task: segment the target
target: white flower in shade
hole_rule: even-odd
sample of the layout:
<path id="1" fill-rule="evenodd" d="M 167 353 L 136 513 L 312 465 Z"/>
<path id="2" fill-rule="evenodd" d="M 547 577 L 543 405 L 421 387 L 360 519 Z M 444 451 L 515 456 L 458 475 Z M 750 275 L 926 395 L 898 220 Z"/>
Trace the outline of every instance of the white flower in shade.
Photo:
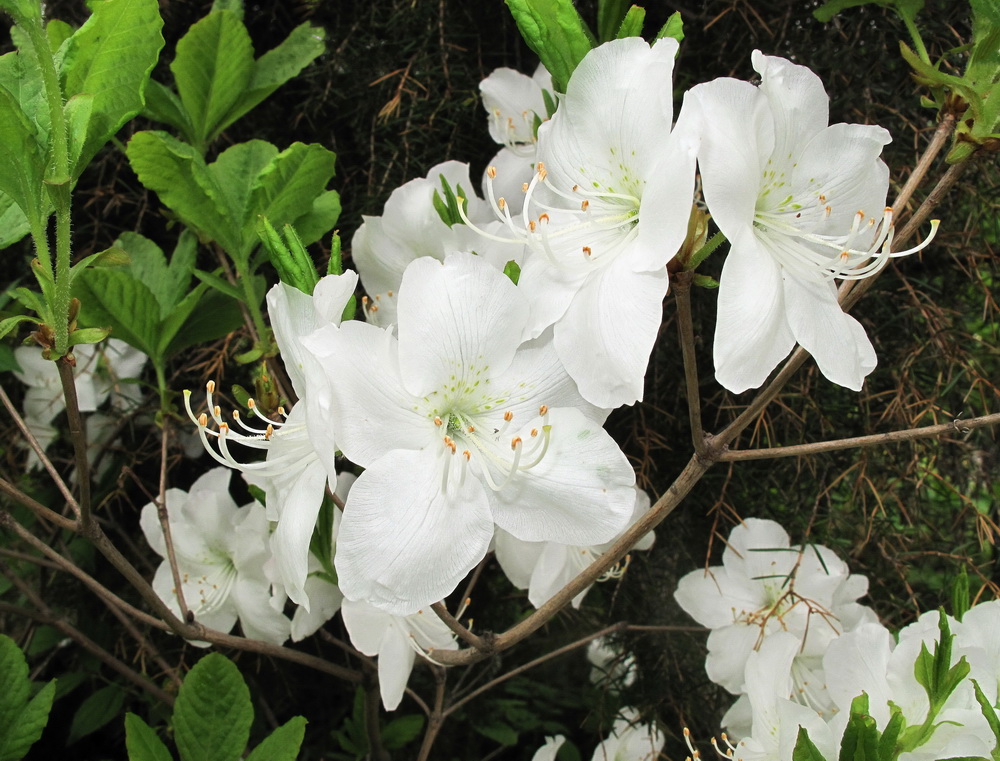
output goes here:
<path id="1" fill-rule="evenodd" d="M 495 524 L 521 539 L 585 545 L 607 541 L 623 529 L 635 505 L 634 473 L 620 449 L 601 426 L 606 414 L 583 401 L 547 338 L 523 342 L 528 307 L 519 288 L 479 257 L 457 252 L 442 262 L 425 257 L 408 266 L 400 289 L 398 335 L 365 323 L 351 322 L 337 330 L 323 329 L 304 341 L 323 362 L 334 386 L 334 423 L 338 444 L 346 457 L 366 469 L 350 491 L 335 556 L 339 585 L 347 598 L 364 600 L 395 615 L 407 615 L 447 596 L 488 551 Z"/>
<path id="2" fill-rule="evenodd" d="M 893 233 L 891 209 L 885 209 L 889 170 L 878 156 L 891 137 L 882 127 L 852 124 L 828 125 L 828 98 L 819 78 L 808 68 L 754 51 L 752 61 L 762 80 L 759 87 L 727 77 L 696 86 L 686 95 L 684 109 L 697 123 L 701 142 L 698 155 L 705 200 L 716 224 L 731 243 L 720 281 L 714 355 L 717 381 L 735 393 L 759 386 L 798 342 L 813 355 L 822 373 L 833 382 L 857 391 L 876 364 L 876 354 L 861 324 L 841 310 L 834 279 L 860 279 L 876 273 L 889 259 L 920 249 L 889 254 Z"/>
<path id="3" fill-rule="evenodd" d="M 576 546 L 553 542 L 524 542 L 502 530 L 498 530 L 495 539 L 496 557 L 505 573 L 513 584 L 520 589 L 528 589 L 530 603 L 537 608 L 544 604 L 613 545 L 618 537 L 598 545 Z M 643 517 L 650 507 L 650 498 L 643 490 L 636 488 L 634 505 L 631 518 L 622 533 Z M 621 577 L 627 569 L 631 557 L 627 556 L 624 560 L 600 577 L 598 582 Z M 649 550 L 655 541 L 655 533 L 650 531 L 635 543 L 633 550 Z M 591 587 L 589 586 L 572 599 L 572 606 L 577 609 Z"/>
<path id="4" fill-rule="evenodd" d="M 634 708 L 625 707 L 615 721 L 610 735 L 598 745 L 592 757 L 592 761 L 656 761 L 665 742 L 665 736 L 652 724 L 639 723 L 639 714 Z"/>
<path id="5" fill-rule="evenodd" d="M 492 241 L 485 239 L 463 224 L 448 225 L 441 217 L 433 204 L 434 193 L 443 195 L 441 177 L 445 179 L 454 193 L 465 192 L 469 219 L 494 231 L 501 226 L 498 222 L 491 223 L 492 215 L 486 203 L 474 195 L 467 164 L 449 160 L 430 168 L 426 177 L 413 180 L 394 190 L 385 204 L 382 216 L 375 217 L 363 216 L 363 223 L 353 237 L 351 256 L 367 294 L 362 301 L 367 320 L 376 325 L 387 326 L 395 323 L 397 298 L 404 271 L 411 262 L 425 256 L 441 259 L 455 251 L 476 251 L 501 270 L 508 261 L 520 259 L 524 247 L 509 240 Z"/>
<path id="6" fill-rule="evenodd" d="M 498 69 L 480 83 L 483 105 L 489 115 L 489 131 L 494 140 L 504 146 L 489 163 L 491 169 L 483 176 L 483 194 L 487 197 L 493 192 L 494 198 L 503 197 L 511 215 L 521 214 L 524 195 L 523 187 L 530 182 L 536 171 L 536 128 L 550 116 L 543 92 L 548 92 L 551 104 L 555 106 L 555 96 L 550 73 L 540 64 L 532 77 L 508 68 Z"/>
<path id="7" fill-rule="evenodd" d="M 795 689 L 791 676 L 792 663 L 801 645 L 799 638 L 787 632 L 777 632 L 763 642 L 758 650 L 751 653 L 746 663 L 745 678 L 752 715 L 752 733 L 728 748 L 737 761 L 790 761 L 797 741 L 800 727 L 805 727 L 811 740 L 824 757 L 831 760 L 835 758 L 833 734 L 824 719 L 810 708 L 790 699 Z"/>
<path id="8" fill-rule="evenodd" d="M 166 491 L 166 506 L 175 556 L 180 574 L 185 602 L 197 621 L 212 629 L 228 633 L 239 618 L 244 634 L 250 638 L 280 644 L 289 637 L 290 621 L 269 604 L 271 582 L 263 570 L 270 556 L 268 545 L 269 525 L 262 506 L 255 502 L 245 507 L 237 507 L 228 492 L 231 470 L 218 467 L 201 476 L 187 492 L 173 488 Z M 140 525 L 151 548 L 164 559 L 168 556 L 156 505 L 149 503 L 142 509 Z M 177 615 L 181 614 L 172 572 L 166 558 L 156 571 L 152 585 L 158 595 Z"/>
<path id="9" fill-rule="evenodd" d="M 122 382 L 137 379 L 148 359 L 146 355 L 118 339 L 109 339 L 103 344 L 83 344 L 72 348 L 76 360 L 74 375 L 80 412 L 95 412 L 110 396 L 113 409 L 122 410 L 134 407 L 142 397 L 139 384 Z M 25 422 L 42 447 L 46 449 L 57 437 L 57 430 L 52 422 L 66 407 L 57 367 L 54 362 L 43 358 L 41 347 L 19 347 L 14 350 L 15 359 L 22 370 L 13 372 L 27 387 L 22 406 Z M 28 469 L 40 467 L 41 463 L 32 450 L 28 458 Z"/>
<path id="10" fill-rule="evenodd" d="M 455 635 L 430 609 L 417 611 L 408 616 L 394 616 L 364 602 L 345 599 L 342 604 L 341 613 L 352 643 L 360 652 L 370 656 L 378 656 L 377 664 L 381 697 L 386 710 L 395 710 L 400 703 L 417 654 L 433 662 L 433 650 L 457 650 Z"/>
<path id="11" fill-rule="evenodd" d="M 190 418 L 197 423 L 206 449 L 220 463 L 243 471 L 250 482 L 265 489 L 267 497 L 267 517 L 278 524 L 270 540 L 277 572 L 277 582 L 294 602 L 309 609 L 309 599 L 304 587 L 309 571 L 309 544 L 326 487 L 336 489 L 335 446 L 331 423 L 331 390 L 326 373 L 316 360 L 300 343 L 300 338 L 325 325 L 335 329 L 340 325 L 343 311 L 357 284 L 357 274 L 349 271 L 341 275 L 327 275 L 317 284 L 312 296 L 282 283 L 275 285 L 267 295 L 269 315 L 285 367 L 299 401 L 282 422 L 267 421 L 258 427 L 249 425 L 234 411 L 234 427 L 225 422 L 213 400 L 214 382 L 209 382 L 207 403 L 209 412 L 196 418 L 190 404 L 190 392 L 185 391 L 185 400 Z M 231 443 L 268 451 L 266 461 L 245 463 L 235 459 L 229 449 Z M 207 429 L 210 414 L 219 431 Z M 207 441 L 210 435 L 217 439 L 218 451 Z"/>
<path id="12" fill-rule="evenodd" d="M 597 637 L 588 645 L 587 658 L 591 664 L 590 681 L 596 684 L 605 684 L 613 688 L 628 687 L 634 684 L 636 676 L 636 663 L 633 655 L 625 652 L 603 637 Z"/>
<path id="13" fill-rule="evenodd" d="M 538 749 L 532 759 L 532 761 L 555 761 L 559 750 L 565 742 L 565 737 L 561 735 L 546 737 L 545 745 Z"/>
<path id="14" fill-rule="evenodd" d="M 818 545 L 792 546 L 783 527 L 770 520 L 748 519 L 732 530 L 723 555 L 723 565 L 692 572 L 681 579 L 674 596 L 683 609 L 701 624 L 710 628 L 706 669 L 710 678 L 734 694 L 749 692 L 744 677 L 748 657 L 770 636 L 781 631 L 789 632 L 799 640 L 799 649 L 791 666 L 791 676 L 795 689 L 793 699 L 827 716 L 835 710 L 825 687 L 822 658 L 832 640 L 864 622 L 876 620 L 872 610 L 854 601 L 867 592 L 867 577 L 850 574 L 847 565 L 826 547 Z M 736 730 L 748 715 L 746 703 L 738 701 L 723 723 Z"/>
<path id="15" fill-rule="evenodd" d="M 888 630 L 877 624 L 866 624 L 832 642 L 824 658 L 830 694 L 841 711 L 830 723 L 836 736 L 840 737 L 848 720 L 853 699 L 865 691 L 869 699 L 869 715 L 873 717 L 879 730 L 884 730 L 894 710 L 899 709 L 909 727 L 919 727 L 927 720 L 929 703 L 926 691 L 915 679 L 915 663 L 923 645 L 932 653 L 940 637 L 938 611 L 931 611 L 900 631 L 897 645 Z M 961 624 L 949 617 L 950 628 L 955 635 L 950 663 L 952 667 L 964 656 L 972 668 L 970 675 L 958 685 L 933 719 L 933 732 L 917 746 L 909 748 L 900 757 L 900 761 L 937 761 L 944 758 L 991 758 L 997 742 L 976 700 L 971 680 L 975 679 L 990 702 L 994 705 L 1000 653 L 997 649 L 997 630 L 1000 626 L 1000 607 L 991 602 L 992 608 L 975 615 L 976 607 L 967 613 Z M 991 662 L 980 657 L 991 650 Z"/>
<path id="16" fill-rule="evenodd" d="M 684 128 L 672 130 L 672 70 L 678 43 L 666 38 L 652 45 L 634 37 L 609 42 L 590 51 L 575 69 L 555 115 L 538 128 L 537 172 L 526 188 L 522 212 L 517 216 L 488 188 L 499 217 L 529 246 L 519 283 L 531 303 L 530 336 L 536 336 L 553 324 L 556 350 L 586 399 L 601 407 L 612 408 L 642 399 L 646 366 L 661 323 L 662 303 L 668 287 L 666 265 L 684 240 L 692 201 L 696 143 Z"/>

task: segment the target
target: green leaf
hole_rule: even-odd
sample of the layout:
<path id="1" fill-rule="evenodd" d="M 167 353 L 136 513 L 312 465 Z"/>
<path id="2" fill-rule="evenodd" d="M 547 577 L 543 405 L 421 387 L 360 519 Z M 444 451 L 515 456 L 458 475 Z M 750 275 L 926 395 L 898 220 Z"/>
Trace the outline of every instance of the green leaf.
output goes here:
<path id="1" fill-rule="evenodd" d="M 302 209 L 311 207 L 316 198 L 324 193 L 335 172 L 335 154 L 320 145 L 296 142 L 273 158 L 269 165 L 260 173 L 253 186 L 250 207 L 253 217 L 251 224 L 256 225 L 256 215 L 264 215 L 275 227 L 294 222 L 303 215 Z M 303 235 L 303 241 L 308 244 L 308 238 Z"/>
<path id="2" fill-rule="evenodd" d="M 103 341 L 110 333 L 110 329 L 106 328 L 85 328 L 74 330 L 69 336 L 69 346 L 85 344 L 94 344 Z"/>
<path id="3" fill-rule="evenodd" d="M 23 370 L 18 363 L 12 347 L 7 344 L 0 344 L 0 372 L 13 371 L 19 372 Z"/>
<path id="4" fill-rule="evenodd" d="M 152 728 L 140 717 L 130 712 L 125 716 L 126 747 L 130 761 L 173 761 L 170 752 Z"/>
<path id="5" fill-rule="evenodd" d="M 995 709 L 980 687 L 977 681 L 973 678 L 972 682 L 974 689 L 976 699 L 987 722 L 997 741 L 997 749 L 1000 750 L 1000 722 Z"/>
<path id="6" fill-rule="evenodd" d="M 0 338 L 2 338 L 13 330 L 21 323 L 27 321 L 38 323 L 38 318 L 28 315 L 16 315 L 11 317 L 0 320 Z"/>
<path id="7" fill-rule="evenodd" d="M 599 42 L 603 43 L 615 38 L 617 31 L 621 37 L 620 31 L 630 0 L 598 0 L 598 9 L 597 37 Z"/>
<path id="8" fill-rule="evenodd" d="M 244 10 L 243 0 L 213 0 L 211 12 L 221 11 L 222 10 L 229 11 L 235 14 L 239 19 L 243 20 Z"/>
<path id="9" fill-rule="evenodd" d="M 507 724 L 488 724 L 478 725 L 474 727 L 475 731 L 492 740 L 508 747 L 517 745 L 519 737 L 518 732 Z"/>
<path id="10" fill-rule="evenodd" d="M 111 684 L 98 690 L 87 697 L 76 712 L 72 720 L 66 745 L 71 745 L 80 739 L 96 731 L 118 716 L 123 705 L 125 695 L 122 689 L 116 684 Z"/>
<path id="11" fill-rule="evenodd" d="M 895 709 L 881 736 L 878 747 L 879 761 L 894 761 L 896 755 L 896 746 L 899 738 L 905 728 L 905 719 L 901 711 Z"/>
<path id="12" fill-rule="evenodd" d="M 679 11 L 675 11 L 659 31 L 656 36 L 656 40 L 668 37 L 676 40 L 680 42 L 684 40 L 683 21 Z"/>
<path id="13" fill-rule="evenodd" d="M 219 124 L 217 131 L 221 131 L 250 111 L 286 82 L 293 78 L 312 61 L 325 51 L 324 30 L 306 23 L 295 28 L 284 41 L 255 61 L 250 82 L 247 88 L 241 92 L 238 100 Z"/>
<path id="14" fill-rule="evenodd" d="M 126 271 L 119 269 L 91 268 L 80 274 L 73 283 L 73 293 L 81 302 L 80 323 L 89 327 L 111 327 L 113 336 L 153 357 L 157 356 L 157 346 L 160 322 L 158 313 L 149 307 L 156 302 L 155 297 L 148 287 Z"/>
<path id="15" fill-rule="evenodd" d="M 296 716 L 283 725 L 275 729 L 265 740 L 261 742 L 247 758 L 246 761 L 295 761 L 304 736 L 305 726 L 307 722 L 304 717 Z"/>
<path id="16" fill-rule="evenodd" d="M 395 750 L 403 747 L 417 738 L 423 730 L 425 720 L 423 715 L 417 714 L 412 714 L 406 716 L 396 717 L 383 728 L 381 735 L 383 744 L 387 750 Z"/>
<path id="17" fill-rule="evenodd" d="M 55 692 L 55 680 L 49 682 L 29 701 L 31 683 L 29 679 L 27 662 L 17 645 L 8 636 L 0 634 L 0 684 L 4 685 L 0 693 L 0 761 L 19 761 L 39 738 L 47 722 Z"/>
<path id="18" fill-rule="evenodd" d="M 219 155 L 216 161 L 206 167 L 217 187 L 223 192 L 234 228 L 241 231 L 252 222 L 250 200 L 253 187 L 259 176 L 274 160 L 279 150 L 272 144 L 262 140 L 252 140 L 234 145 Z M 253 235 L 240 240 L 244 249 L 256 243 Z"/>
<path id="19" fill-rule="evenodd" d="M 642 7 L 633 5 L 628 11 L 619 28 L 616 37 L 620 39 L 628 37 L 641 37 L 646 13 Z"/>
<path id="20" fill-rule="evenodd" d="M 64 42 L 72 36 L 75 31 L 74 27 L 67 23 L 57 19 L 51 19 L 46 24 L 45 30 L 50 48 L 53 54 L 57 53 Z"/>
<path id="21" fill-rule="evenodd" d="M 964 615 L 970 608 L 970 595 L 968 575 L 965 566 L 962 566 L 952 583 L 951 596 L 953 615 L 957 621 L 961 622 Z"/>
<path id="22" fill-rule="evenodd" d="M 192 132 L 188 137 L 201 154 L 217 133 L 228 112 L 235 106 L 251 82 L 254 64 L 252 43 L 243 22 L 233 11 L 222 10 L 213 12 L 192 26 L 178 43 L 175 58 L 171 65 L 180 98 L 192 126 Z"/>
<path id="23" fill-rule="evenodd" d="M 237 287 L 218 275 L 206 271 L 198 270 L 194 270 L 194 275 L 205 284 L 217 291 L 239 301 L 243 301 L 244 295 Z"/>
<path id="24" fill-rule="evenodd" d="M 869 715 L 869 701 L 868 696 L 865 692 L 853 699 L 851 706 L 851 715 L 843 734 L 839 756 L 839 761 L 879 761 L 878 752 L 878 745 L 880 737 L 874 718 Z"/>
<path id="25" fill-rule="evenodd" d="M 262 216 L 259 220 L 257 233 L 267 252 L 271 262 L 277 271 L 281 281 L 311 295 L 319 279 L 316 269 L 300 239 L 291 225 L 284 225 L 282 236 L 278 233 L 266 218 Z"/>
<path id="26" fill-rule="evenodd" d="M 188 293 L 196 259 L 196 240 L 192 233 L 185 231 L 181 235 L 169 263 L 161 249 L 152 241 L 139 234 L 130 232 L 122 233 L 115 242 L 130 257 L 126 269 L 152 292 L 159 307 L 159 320 L 165 320 L 176 306 Z"/>
<path id="27" fill-rule="evenodd" d="M 813 11 L 813 16 L 818 20 L 824 23 L 829 22 L 836 15 L 844 10 L 869 4 L 873 4 L 884 5 L 885 3 L 879 0 L 828 0 L 823 5 Z"/>
<path id="28" fill-rule="evenodd" d="M 29 223 L 23 212 L 10 196 L 4 193 L 0 193 L 0 249 L 6 248 L 20 240 L 29 232 Z"/>
<path id="29" fill-rule="evenodd" d="M 7 89 L 0 87 L 0 163 L 4 168 L 0 173 L 0 190 L 16 203 L 29 221 L 35 220 L 41 222 L 45 206 L 42 199 L 42 181 L 46 165 L 44 155 L 36 136 L 36 129 L 13 96 Z"/>
<path id="30" fill-rule="evenodd" d="M 552 76 L 553 84 L 557 91 L 564 92 L 572 72 L 583 58 L 593 47 L 593 37 L 589 30 L 570 0 L 505 0 L 525 42 L 539 57 Z"/>
<path id="31" fill-rule="evenodd" d="M 227 193 L 216 184 L 204 161 L 192 146 L 160 131 L 137 132 L 128 143 L 126 152 L 130 163 L 143 185 L 157 193 L 161 201 L 188 225 L 205 237 L 218 243 L 231 254 L 240 250 L 241 242 L 239 220 L 231 219 Z"/>
<path id="32" fill-rule="evenodd" d="M 516 286 L 518 284 L 521 271 L 521 269 L 515 260 L 510 260 L 505 266 L 503 272 Z"/>
<path id="33" fill-rule="evenodd" d="M 800 725 L 792 755 L 792 761 L 827 761 L 810 739 L 807 730 Z"/>
<path id="34" fill-rule="evenodd" d="M 202 290 L 196 289 L 182 300 L 161 327 L 159 354 L 165 359 L 171 357 L 192 346 L 215 340 L 239 328 L 243 323 L 243 318 L 237 301 L 223 294 L 206 288 Z"/>
<path id="35" fill-rule="evenodd" d="M 143 113 L 147 118 L 169 124 L 186 136 L 190 136 L 193 128 L 179 97 L 169 88 L 155 80 L 149 80 L 145 95 L 145 105 Z"/>
<path id="36" fill-rule="evenodd" d="M 237 667 L 222 654 L 210 653 L 202 658 L 186 676 L 179 691 L 173 714 L 175 741 L 182 761 L 239 761 L 247 743 L 253 715 L 249 691 Z"/>
<path id="37" fill-rule="evenodd" d="M 316 197 L 309 211 L 294 220 L 293 224 L 304 245 L 309 245 L 319 240 L 335 227 L 341 212 L 341 204 L 339 194 L 334 190 L 328 190 Z"/>
<path id="38" fill-rule="evenodd" d="M 3 10 L 12 15 L 20 25 L 31 19 L 40 17 L 41 5 L 35 0 L 0 0 L 0 10 Z"/>
<path id="39" fill-rule="evenodd" d="M 93 13 L 68 41 L 64 50 L 61 71 L 68 108 L 76 96 L 85 93 L 93 99 L 88 119 L 83 123 L 72 171 L 73 179 L 77 178 L 99 149 L 129 120 L 143 109 L 145 88 L 164 42 L 161 32 L 162 24 L 157 0 L 106 0 L 93 5 Z"/>

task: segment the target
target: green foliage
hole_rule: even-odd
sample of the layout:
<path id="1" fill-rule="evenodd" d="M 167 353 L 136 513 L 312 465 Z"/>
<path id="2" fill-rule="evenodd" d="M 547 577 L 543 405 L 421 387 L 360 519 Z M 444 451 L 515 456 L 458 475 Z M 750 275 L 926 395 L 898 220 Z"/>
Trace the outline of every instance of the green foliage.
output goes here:
<path id="1" fill-rule="evenodd" d="M 679 42 L 684 40 L 683 21 L 680 12 L 678 11 L 672 14 L 661 28 L 657 34 L 655 39 L 661 39 L 667 37 L 673 38 Z"/>
<path id="2" fill-rule="evenodd" d="M 27 662 L 16 644 L 8 636 L 0 634 L 0 684 L 4 685 L 0 693 L 0 761 L 19 761 L 40 737 L 47 723 L 55 692 L 55 680 L 49 682 L 31 698 L 32 684 L 29 679 Z"/>
<path id="3" fill-rule="evenodd" d="M 641 36 L 646 14 L 645 10 L 638 6 L 633 5 L 629 9 L 622 22 L 615 36 L 619 39 L 634 36 Z"/>
<path id="4" fill-rule="evenodd" d="M 880 737 L 874 718 L 869 715 L 869 702 L 867 694 L 863 693 L 852 701 L 850 718 L 843 735 L 839 757 L 840 761 L 880 761 L 878 753 L 878 745 Z"/>
<path id="5" fill-rule="evenodd" d="M 518 284 L 521 271 L 520 267 L 515 260 L 511 260 L 506 263 L 503 272 L 516 286 Z"/>
<path id="6" fill-rule="evenodd" d="M 76 711 L 71 723 L 67 744 L 71 744 L 103 727 L 119 715 L 124 703 L 125 693 L 117 684 L 109 684 L 88 696 Z"/>
<path id="7" fill-rule="evenodd" d="M 143 110 L 146 84 L 164 43 L 161 33 L 162 24 L 157 0 L 106 0 L 93 5 L 93 14 L 66 42 L 62 50 L 61 76 L 64 82 L 67 119 L 70 129 L 70 155 L 73 180 L 77 178 L 99 149 L 127 122 Z"/>
<path id="8" fill-rule="evenodd" d="M 952 584 L 951 594 L 952 610 L 952 614 L 957 621 L 961 622 L 964 615 L 970 608 L 970 592 L 968 575 L 964 565 L 956 576 Z"/>
<path id="9" fill-rule="evenodd" d="M 291 225 L 286 224 L 283 229 L 283 235 L 278 233 L 267 219 L 261 216 L 257 232 L 272 264 L 277 271 L 281 281 L 311 295 L 319 279 L 316 269 L 301 240 Z"/>
<path id="10" fill-rule="evenodd" d="M 266 141 L 255 140 L 235 145 L 223 152 L 214 163 L 207 164 L 193 147 L 163 132 L 138 132 L 127 145 L 127 153 L 130 163 L 144 185 L 157 193 L 162 201 L 187 225 L 197 231 L 203 239 L 217 242 L 233 259 L 242 272 L 248 266 L 250 254 L 257 243 L 257 218 L 264 215 L 274 227 L 290 224 L 296 227 L 304 245 L 311 244 L 333 227 L 340 213 L 339 195 L 325 188 L 334 174 L 335 154 L 321 146 L 295 143 L 282 152 Z"/>
<path id="11" fill-rule="evenodd" d="M 300 25 L 278 46 L 255 60 L 253 46 L 242 20 L 242 3 L 215 3 L 211 13 L 191 27 L 178 44 L 175 58 L 170 67 L 176 83 L 177 94 L 160 83 L 153 87 L 147 109 L 148 117 L 172 125 L 202 155 L 221 132 L 264 100 L 283 84 L 295 76 L 325 50 L 323 30 L 308 24 Z"/>
<path id="12" fill-rule="evenodd" d="M 436 188 L 432 200 L 434 207 L 442 221 L 450 227 L 459 224 L 464 224 L 462 213 L 467 214 L 468 198 L 463 188 L 459 185 L 454 191 L 442 173 L 439 177 L 444 197 Z"/>
<path id="13" fill-rule="evenodd" d="M 247 744 L 253 719 L 253 710 L 248 689 L 236 665 L 219 653 L 210 653 L 202 658 L 185 677 L 174 706 L 173 721 L 174 738 L 181 761 L 240 761 Z M 295 717 L 271 733 L 248 757 L 246 761 L 294 761 L 304 736 L 305 721 L 304 717 Z M 138 716 L 126 714 L 126 745 L 130 761 L 173 761 L 169 751 L 153 730 Z"/>
<path id="14" fill-rule="evenodd" d="M 627 12 L 631 13 L 638 6 L 629 7 L 629 0 L 598 0 L 597 39 L 600 44 L 613 39 L 617 36 L 621 37 L 620 31 Z"/>
<path id="15" fill-rule="evenodd" d="M 826 761 L 826 760 L 811 740 L 806 729 L 800 726 L 798 732 L 797 737 L 792 756 L 792 761 Z"/>
<path id="16" fill-rule="evenodd" d="M 522 36 L 527 44 L 538 56 L 552 76 L 553 84 L 557 91 L 564 92 L 572 72 L 595 43 L 592 33 L 578 13 L 571 0 L 505 0 Z"/>
<path id="17" fill-rule="evenodd" d="M 353 705 L 351 714 L 345 718 L 341 728 L 335 730 L 334 735 L 341 749 L 346 752 L 334 754 L 334 758 L 344 761 L 361 761 L 369 757 L 370 747 L 365 706 L 365 690 L 359 687 L 355 691 Z M 380 736 L 383 747 L 388 751 L 401 749 L 416 739 L 424 728 L 424 718 L 420 713 L 395 717 L 380 727 Z"/>

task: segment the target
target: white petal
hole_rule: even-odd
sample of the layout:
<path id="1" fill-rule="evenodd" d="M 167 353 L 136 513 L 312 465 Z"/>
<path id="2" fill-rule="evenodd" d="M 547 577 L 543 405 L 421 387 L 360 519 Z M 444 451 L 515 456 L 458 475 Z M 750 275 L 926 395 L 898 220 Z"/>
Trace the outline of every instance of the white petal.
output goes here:
<path id="1" fill-rule="evenodd" d="M 635 501 L 633 469 L 618 446 L 600 426 L 575 409 L 550 409 L 551 437 L 547 453 L 535 467 L 519 472 L 506 487 L 496 494 L 495 519 L 498 526 L 526 541 L 549 541 L 586 546 L 608 541 L 624 528 L 631 515 Z M 531 425 L 541 429 L 541 418 Z"/>
<path id="2" fill-rule="evenodd" d="M 708 640 L 708 655 L 706 659 L 706 671 L 710 679 L 733 694 L 739 694 L 750 689 L 746 681 L 747 675 L 748 659 L 759 644 L 761 629 L 757 626 L 748 626 L 744 624 L 734 624 L 710 632 Z M 790 683 L 790 671 L 786 670 L 783 678 Z"/>
<path id="3" fill-rule="evenodd" d="M 466 381 L 472 382 L 480 372 L 486 377 L 498 375 L 508 367 L 519 344 L 527 321 L 528 308 L 521 293 L 506 276 L 472 254 L 456 253 L 447 257 L 444 263 L 430 258 L 419 259 L 408 266 L 401 287 L 398 307 L 399 360 L 404 387 L 418 397 Z"/>
<path id="4" fill-rule="evenodd" d="M 446 597 L 469 571 L 485 556 L 493 533 L 493 523 L 483 485 L 470 475 L 461 486 L 456 475 L 449 481 L 447 494 L 441 492 L 442 478 L 436 454 L 396 450 L 375 461 L 358 479 L 350 492 L 339 534 L 335 562 L 340 587 L 347 597 L 364 600 L 394 615 L 407 615 Z"/>
<path id="5" fill-rule="evenodd" d="M 536 80 L 509 68 L 500 68 L 493 71 L 479 86 L 485 108 L 489 115 L 489 132 L 495 142 L 505 145 L 512 143 L 534 143 L 534 115 L 543 120 L 547 114 L 540 87 Z"/>
<path id="6" fill-rule="evenodd" d="M 835 285 L 831 282 L 806 282 L 785 272 L 784 290 L 788 321 L 795 338 L 816 360 L 820 370 L 828 380 L 856 391 L 860 391 L 865 378 L 877 365 L 877 357 L 864 329 L 856 319 L 843 312 L 837 301 Z"/>
<path id="7" fill-rule="evenodd" d="M 269 584 L 265 581 L 241 578 L 236 581 L 231 594 L 239 616 L 242 629 L 248 638 L 280 645 L 289 638 L 291 622 L 282 613 L 273 609 L 269 602 L 270 594 Z"/>
<path id="8" fill-rule="evenodd" d="M 387 632 L 393 625 L 393 616 L 362 601 L 345 598 L 342 603 L 341 610 L 342 617 L 353 646 L 366 655 L 376 656 Z"/>
<path id="9" fill-rule="evenodd" d="M 650 272 L 633 272 L 628 256 L 622 255 L 586 281 L 554 329 L 556 348 L 569 373 L 577 383 L 583 397 L 597 406 L 611 409 L 642 400 L 646 367 L 662 321 L 662 302 L 668 287 L 666 269 Z"/>
<path id="10" fill-rule="evenodd" d="M 525 183 L 529 183 L 534 175 L 536 163 L 533 147 L 530 156 L 522 156 L 505 147 L 500 150 L 486 166 L 496 168 L 496 177 L 492 180 L 494 195 L 496 199 L 503 197 L 513 217 L 521 213 L 525 194 L 522 189 Z M 482 185 L 483 196 L 488 199 L 487 178 L 484 170 Z"/>
<path id="11" fill-rule="evenodd" d="M 774 118 L 776 139 L 774 153 L 779 156 L 799 154 L 808 140 L 826 127 L 829 121 L 829 99 L 819 77 L 807 67 L 795 64 L 783 58 L 763 55 L 756 49 L 752 55 L 753 68 L 760 74 L 762 79 L 759 89 L 767 98 Z"/>
<path id="12" fill-rule="evenodd" d="M 397 626 L 393 626 L 385 633 L 378 655 L 378 670 L 380 691 L 384 708 L 388 711 L 395 710 L 400 703 L 413 666 L 416 653 L 407 641 L 406 636 Z"/>
<path id="13" fill-rule="evenodd" d="M 717 381 L 724 387 L 736 393 L 761 386 L 772 370 L 791 352 L 796 339 L 788 323 L 786 297 L 781 268 L 751 232 L 747 231 L 731 239 L 731 247 L 724 264 L 719 287 L 718 313 L 713 351 Z"/>
<path id="14" fill-rule="evenodd" d="M 528 542 L 520 540 L 502 529 L 497 529 L 494 536 L 494 546 L 496 558 L 505 574 L 514 586 L 520 589 L 528 589 L 535 566 L 546 543 L 542 542 Z"/>

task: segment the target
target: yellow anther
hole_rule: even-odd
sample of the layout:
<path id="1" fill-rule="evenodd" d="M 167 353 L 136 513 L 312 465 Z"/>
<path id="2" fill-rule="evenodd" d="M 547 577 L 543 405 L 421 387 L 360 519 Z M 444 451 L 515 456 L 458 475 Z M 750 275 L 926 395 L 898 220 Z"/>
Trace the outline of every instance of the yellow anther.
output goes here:
<path id="1" fill-rule="evenodd" d="M 497 175 L 497 171 L 496 167 L 491 165 L 487 169 L 487 174 L 490 179 L 495 179 Z"/>
<path id="2" fill-rule="evenodd" d="M 521 437 L 517 436 L 512 439 L 511 444 L 511 449 L 516 451 L 517 446 L 521 445 L 522 441 Z"/>
<path id="3" fill-rule="evenodd" d="M 435 416 L 434 420 L 434 424 L 437 426 L 442 426 L 443 422 L 441 418 L 437 416 Z"/>
<path id="4" fill-rule="evenodd" d="M 503 418 L 506 422 L 510 422 L 511 421 L 513 417 L 513 413 L 509 410 L 504 413 Z"/>

